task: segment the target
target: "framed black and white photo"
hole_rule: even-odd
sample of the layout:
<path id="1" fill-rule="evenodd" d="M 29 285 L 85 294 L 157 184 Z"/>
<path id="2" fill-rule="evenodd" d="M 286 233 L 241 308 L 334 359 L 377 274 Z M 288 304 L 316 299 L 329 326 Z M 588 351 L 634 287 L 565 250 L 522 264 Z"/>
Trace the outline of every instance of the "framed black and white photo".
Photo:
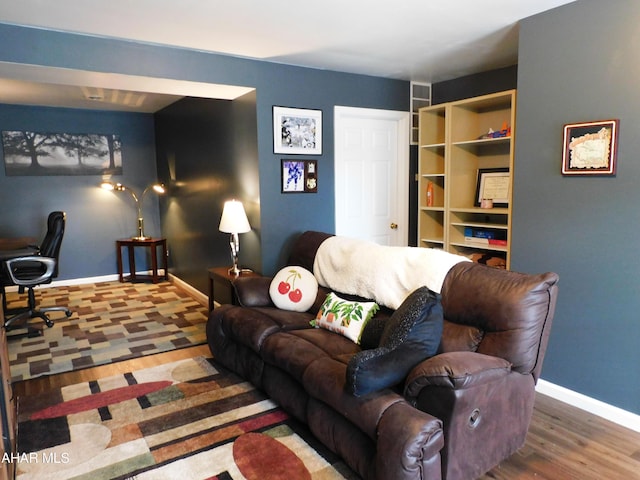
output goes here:
<path id="1" fill-rule="evenodd" d="M 322 110 L 303 109 L 273 106 L 273 121 L 274 153 L 291 154 L 322 155 Z"/>
<path id="2" fill-rule="evenodd" d="M 316 193 L 318 185 L 317 178 L 317 161 L 313 160 L 299 160 L 281 159 L 281 193 Z"/>
<path id="3" fill-rule="evenodd" d="M 3 131 L 2 136 L 5 170 L 7 176 L 85 175 L 122 175 L 122 145 L 118 135 L 104 134 L 44 133 L 29 131 Z"/>

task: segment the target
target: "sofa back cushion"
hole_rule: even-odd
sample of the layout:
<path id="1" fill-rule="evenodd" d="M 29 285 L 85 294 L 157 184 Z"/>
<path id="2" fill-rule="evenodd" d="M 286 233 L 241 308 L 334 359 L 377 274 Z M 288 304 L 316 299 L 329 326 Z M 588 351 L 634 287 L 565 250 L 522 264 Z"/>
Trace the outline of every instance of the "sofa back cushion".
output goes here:
<path id="1" fill-rule="evenodd" d="M 298 265 L 312 272 L 313 272 L 313 266 L 317 250 L 322 242 L 333 235 L 327 233 L 315 231 L 305 231 L 295 240 L 291 249 L 287 265 Z"/>
<path id="2" fill-rule="evenodd" d="M 455 265 L 449 272 L 443 284 L 442 301 L 444 316 L 449 322 L 474 327 L 485 333 L 477 348 L 477 353 L 501 357 L 513 364 L 513 370 L 523 373 L 530 373 L 538 380 L 546 348 L 557 297 L 558 276 L 554 273 L 531 275 L 498 269 L 470 262 Z"/>

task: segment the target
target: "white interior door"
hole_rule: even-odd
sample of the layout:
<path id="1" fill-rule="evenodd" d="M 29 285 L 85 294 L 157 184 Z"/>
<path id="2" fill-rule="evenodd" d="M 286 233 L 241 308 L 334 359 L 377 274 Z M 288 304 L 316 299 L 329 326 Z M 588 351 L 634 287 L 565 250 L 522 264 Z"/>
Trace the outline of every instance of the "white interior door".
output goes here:
<path id="1" fill-rule="evenodd" d="M 409 112 L 404 112 L 336 106 L 334 114 L 335 136 L 335 202 L 336 234 L 369 240 L 385 245 L 407 245 L 408 239 Z"/>

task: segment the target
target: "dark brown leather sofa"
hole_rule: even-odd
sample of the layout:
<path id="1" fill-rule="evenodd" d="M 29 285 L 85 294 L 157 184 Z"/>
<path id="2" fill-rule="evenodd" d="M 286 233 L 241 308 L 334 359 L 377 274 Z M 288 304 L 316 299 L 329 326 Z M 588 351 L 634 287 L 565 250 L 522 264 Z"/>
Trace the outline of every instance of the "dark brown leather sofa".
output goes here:
<path id="1" fill-rule="evenodd" d="M 365 329 L 360 346 L 340 335 L 309 326 L 328 291 L 321 287 L 315 304 L 308 312 L 298 313 L 276 309 L 269 298 L 269 278 L 238 278 L 235 286 L 241 306 L 222 305 L 211 313 L 207 327 L 208 344 L 216 360 L 263 390 L 293 416 L 307 424 L 314 435 L 365 479 L 396 480 L 407 479 L 452 480 L 477 478 L 511 455 L 524 444 L 533 409 L 535 384 L 540 375 L 556 302 L 558 276 L 553 273 L 529 275 L 497 269 L 470 262 L 456 264 L 446 275 L 441 292 L 444 326 L 438 353 L 415 366 L 401 385 L 357 397 L 347 392 L 345 379 L 348 360 L 363 348 L 376 348 L 380 327 L 393 312 L 383 307 Z M 318 232 L 305 232 L 294 243 L 287 265 L 299 265 L 311 271 L 318 246 L 330 235 Z"/>

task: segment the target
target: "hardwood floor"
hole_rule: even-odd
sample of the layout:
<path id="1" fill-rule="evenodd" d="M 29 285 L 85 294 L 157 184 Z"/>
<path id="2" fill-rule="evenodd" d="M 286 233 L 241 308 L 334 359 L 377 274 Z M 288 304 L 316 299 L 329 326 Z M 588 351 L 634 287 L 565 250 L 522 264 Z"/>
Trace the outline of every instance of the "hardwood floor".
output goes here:
<path id="1" fill-rule="evenodd" d="M 534 414 L 525 446 L 510 458 L 483 476 L 481 480 L 497 479 L 502 480 L 627 480 L 640 479 L 640 434 L 541 394 L 537 394 Z M 207 345 L 201 345 L 112 364 L 14 383 L 13 387 L 15 396 L 36 394 L 54 388 L 148 367 L 163 363 L 201 355 L 211 356 Z"/>
<path id="2" fill-rule="evenodd" d="M 525 445 L 521 450 L 480 479 L 521 480 L 627 480 L 640 479 L 640 433 L 625 428 L 582 410 L 541 394 L 537 394 L 533 417 Z"/>

